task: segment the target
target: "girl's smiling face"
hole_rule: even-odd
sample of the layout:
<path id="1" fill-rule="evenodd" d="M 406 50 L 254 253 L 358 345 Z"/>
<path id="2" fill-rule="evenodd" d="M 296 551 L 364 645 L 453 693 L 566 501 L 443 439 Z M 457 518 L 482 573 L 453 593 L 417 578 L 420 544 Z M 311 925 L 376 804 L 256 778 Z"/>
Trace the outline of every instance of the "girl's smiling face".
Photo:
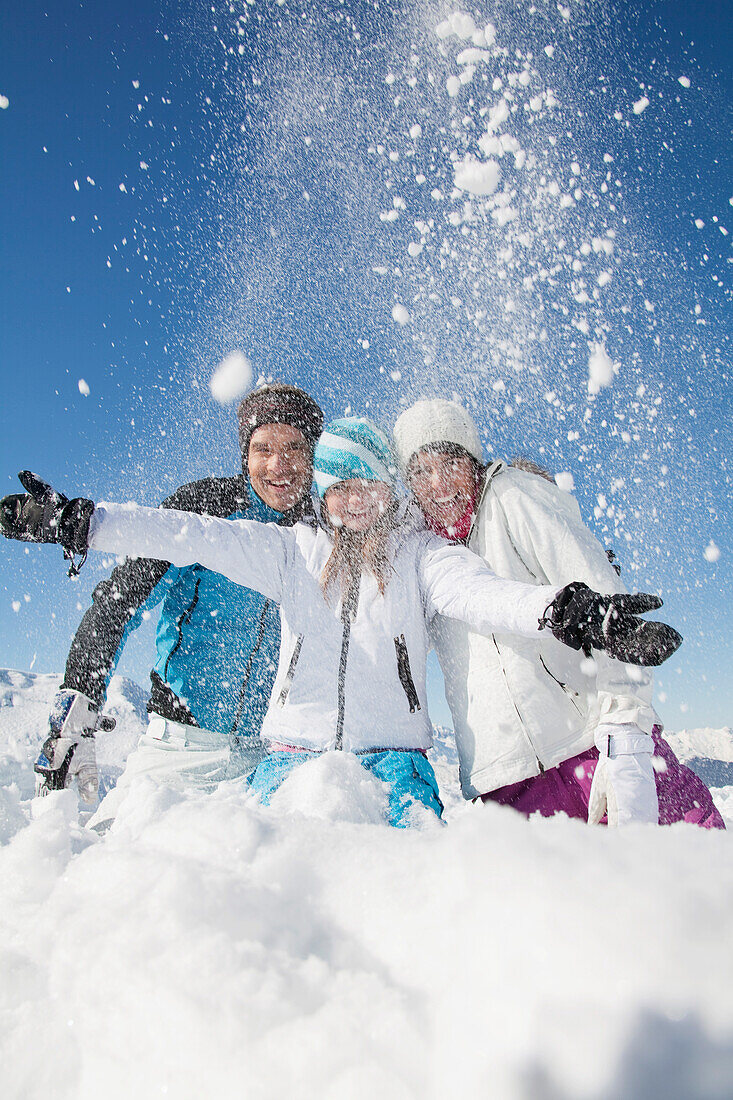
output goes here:
<path id="1" fill-rule="evenodd" d="M 328 489 L 325 495 L 325 501 L 331 523 L 335 527 L 342 527 L 354 533 L 362 533 L 368 531 L 380 517 L 384 515 L 393 499 L 393 494 L 389 485 L 379 481 L 351 479 L 336 484 Z"/>
<path id="2" fill-rule="evenodd" d="M 457 455 L 445 452 L 423 449 L 412 456 L 408 468 L 408 479 L 409 485 L 425 515 L 439 526 L 447 528 L 457 523 L 464 515 L 476 491 L 476 466 L 469 455 Z"/>

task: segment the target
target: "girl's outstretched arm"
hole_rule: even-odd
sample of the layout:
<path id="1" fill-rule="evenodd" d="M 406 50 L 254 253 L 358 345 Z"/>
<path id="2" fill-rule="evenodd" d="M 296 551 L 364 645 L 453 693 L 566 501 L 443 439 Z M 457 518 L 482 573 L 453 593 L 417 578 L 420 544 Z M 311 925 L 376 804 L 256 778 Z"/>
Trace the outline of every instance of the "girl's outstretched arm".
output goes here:
<path id="1" fill-rule="evenodd" d="M 85 557 L 88 549 L 111 552 L 123 556 L 161 559 L 179 566 L 199 564 L 219 573 L 280 603 L 288 559 L 294 556 L 296 545 L 293 529 L 244 520 L 231 520 L 168 509 L 145 508 L 134 504 L 96 504 L 85 498 L 69 499 L 28 470 L 18 476 L 27 493 L 8 496 L 0 500 L 0 531 L 5 537 L 27 542 L 60 544 L 71 563 L 70 573 L 79 571 L 73 555 Z"/>
<path id="2" fill-rule="evenodd" d="M 288 555 L 296 548 L 292 529 L 248 520 L 232 520 L 167 509 L 147 508 L 132 504 L 103 504 L 95 507 L 90 523 L 88 544 L 90 549 L 112 552 L 132 557 L 161 558 L 179 566 L 199 564 L 280 603 Z"/>

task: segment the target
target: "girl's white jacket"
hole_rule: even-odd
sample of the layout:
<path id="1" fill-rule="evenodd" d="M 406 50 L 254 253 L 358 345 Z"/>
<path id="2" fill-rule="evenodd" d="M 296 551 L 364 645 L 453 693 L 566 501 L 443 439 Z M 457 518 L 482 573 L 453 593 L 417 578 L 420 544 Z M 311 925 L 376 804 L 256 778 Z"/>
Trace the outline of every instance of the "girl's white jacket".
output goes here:
<path id="1" fill-rule="evenodd" d="M 329 606 L 318 582 L 334 544 L 320 526 L 300 523 L 291 528 L 242 520 L 232 521 L 174 511 L 110 504 L 98 506 L 91 520 L 90 547 L 101 551 L 167 560 L 178 566 L 197 563 L 261 593 L 281 606 L 282 635 L 279 668 L 262 731 L 263 740 L 320 750 L 340 747 L 357 752 L 380 748 L 429 749 L 433 730 L 427 712 L 425 670 L 428 647 L 427 623 L 436 613 L 465 620 L 474 631 L 537 635 L 542 614 L 557 593 L 558 585 L 537 587 L 497 578 L 476 555 L 404 522 L 390 536 L 391 575 L 383 597 L 373 577 L 363 574 L 356 617 L 351 623 L 334 598 Z"/>
<path id="2" fill-rule="evenodd" d="M 436 615 L 431 630 L 445 678 L 447 696 L 455 727 L 463 793 L 468 799 L 536 775 L 593 746 L 605 747 L 609 733 L 621 751 L 651 751 L 650 733 L 657 718 L 651 704 L 653 678 L 647 669 L 629 666 L 596 652 L 592 661 L 560 644 L 547 631 L 532 639 L 499 629 L 490 635 L 475 632 L 463 624 Z M 614 593 L 626 591 L 600 544 L 582 522 L 576 499 L 540 476 L 495 461 L 489 465 L 468 546 L 499 576 L 536 585 L 561 587 L 574 580 L 583 581 L 596 591 Z"/>

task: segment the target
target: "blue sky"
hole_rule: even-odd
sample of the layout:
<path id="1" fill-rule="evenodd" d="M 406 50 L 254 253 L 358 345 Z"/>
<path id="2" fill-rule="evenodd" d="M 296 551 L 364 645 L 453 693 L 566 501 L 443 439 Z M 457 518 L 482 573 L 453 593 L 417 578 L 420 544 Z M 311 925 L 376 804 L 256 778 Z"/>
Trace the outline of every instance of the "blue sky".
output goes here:
<path id="1" fill-rule="evenodd" d="M 659 674 L 658 710 L 669 727 L 733 725 L 730 416 L 731 18 L 727 3 L 494 3 L 462 7 L 480 31 L 491 21 L 497 32 L 483 59 L 458 60 L 472 40 L 433 30 L 458 6 L 422 3 L 247 3 L 29 2 L 0 15 L 0 139 L 5 167 L 0 183 L 3 284 L 0 344 L 4 390 L 0 484 L 15 492 L 15 472 L 28 465 L 68 492 L 155 502 L 182 481 L 238 467 L 233 410 L 215 404 L 207 383 L 220 358 L 237 347 L 251 358 L 256 374 L 299 382 L 320 398 L 328 416 L 365 410 L 390 427 L 402 407 L 419 396 L 456 395 L 471 407 L 493 456 L 528 455 L 573 478 L 580 507 L 603 542 L 615 548 L 629 586 L 658 592 L 687 643 Z M 0 545 L 0 666 L 61 671 L 73 630 L 108 562 L 90 561 L 78 581 L 67 581 L 57 549 Z M 454 191 L 456 163 L 497 164 L 501 182 L 488 198 Z M 129 645 L 120 669 L 145 684 L 152 643 L 150 624 Z M 610 384 L 589 394 L 589 361 L 601 344 Z M 446 717 L 437 694 L 433 717 Z"/>

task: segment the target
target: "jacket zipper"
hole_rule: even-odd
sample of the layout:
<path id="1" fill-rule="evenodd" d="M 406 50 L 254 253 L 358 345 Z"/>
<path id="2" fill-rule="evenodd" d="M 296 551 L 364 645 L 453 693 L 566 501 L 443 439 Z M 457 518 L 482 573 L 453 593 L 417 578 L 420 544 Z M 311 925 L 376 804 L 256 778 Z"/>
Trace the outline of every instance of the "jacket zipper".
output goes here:
<path id="1" fill-rule="evenodd" d="M 479 513 L 488 490 L 490 483 L 499 471 L 504 468 L 504 464 L 500 460 L 489 476 L 488 467 L 484 469 L 482 477 L 482 482 L 471 519 L 468 533 L 463 541 L 464 544 L 467 548 L 474 533 Z"/>
<path id="2" fill-rule="evenodd" d="M 337 716 L 335 744 L 335 750 L 343 750 L 343 731 L 345 715 L 345 683 L 352 617 L 356 617 L 358 607 L 360 574 L 353 581 L 343 600 L 341 612 L 342 636 L 338 675 Z"/>
<path id="3" fill-rule="evenodd" d="M 495 636 L 492 635 L 503 677 L 506 685 L 507 691 L 521 728 L 535 758 L 540 774 L 544 773 L 546 769 L 542 762 L 515 701 L 501 657 L 501 651 Z M 475 508 L 469 533 L 466 539 L 466 545 L 468 548 L 470 540 L 474 533 L 477 517 L 490 483 L 494 476 L 504 468 L 503 463 L 499 463 L 493 471 L 490 477 L 485 477 L 481 492 Z M 514 550 L 522 564 L 527 568 L 511 538 L 507 524 L 507 531 Z M 532 571 L 528 569 L 529 574 L 534 577 Z"/>
<path id="4" fill-rule="evenodd" d="M 399 678 L 406 695 L 411 713 L 421 709 L 418 695 L 412 678 L 407 647 L 404 634 L 394 638 L 394 643 L 396 651 Z"/>
<path id="5" fill-rule="evenodd" d="M 562 690 L 577 711 L 580 716 L 583 717 L 582 713 L 576 699 L 578 693 L 571 689 L 568 685 L 561 681 L 550 671 L 541 655 L 540 654 L 539 659 L 541 664 L 546 673 Z"/>
<path id="6" fill-rule="evenodd" d="M 501 670 L 505 681 L 508 693 L 520 724 L 521 729 L 524 734 L 535 757 L 541 775 L 546 771 L 545 767 L 540 759 L 539 755 L 515 702 L 514 697 L 510 689 L 508 679 L 501 657 L 501 652 L 497 640 L 493 634 L 492 639 L 496 648 Z"/>
<path id="7" fill-rule="evenodd" d="M 176 628 L 178 632 L 178 638 L 169 653 L 164 668 L 164 679 L 167 679 L 170 662 L 182 643 L 183 634 L 182 627 L 188 623 L 192 616 L 198 600 L 198 595 L 201 578 L 196 579 L 193 598 L 188 608 L 179 616 L 176 624 Z"/>
<path id="8" fill-rule="evenodd" d="M 338 702 L 335 749 L 343 750 L 343 731 L 345 712 L 345 678 L 349 644 L 351 620 L 348 611 L 344 605 L 341 614 L 341 619 L 343 628 L 338 675 Z"/>
<path id="9" fill-rule="evenodd" d="M 278 698 L 277 702 L 279 706 L 284 706 L 290 690 L 299 658 L 304 638 L 304 633 L 298 635 L 284 681 L 283 686 Z"/>
<path id="10" fill-rule="evenodd" d="M 255 644 L 250 653 L 244 675 L 239 695 L 239 701 L 237 711 L 231 729 L 231 733 L 236 734 L 244 705 L 244 699 L 254 661 L 263 641 L 265 630 L 265 618 L 270 605 L 270 600 L 266 599 L 260 615 L 257 638 Z"/>

